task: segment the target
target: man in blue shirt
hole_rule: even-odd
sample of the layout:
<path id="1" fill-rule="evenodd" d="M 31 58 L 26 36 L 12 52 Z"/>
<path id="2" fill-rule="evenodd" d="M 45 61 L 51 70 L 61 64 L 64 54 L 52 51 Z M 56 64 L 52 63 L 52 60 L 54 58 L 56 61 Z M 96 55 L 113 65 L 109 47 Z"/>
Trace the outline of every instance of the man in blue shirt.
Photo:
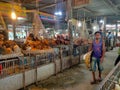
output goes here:
<path id="1" fill-rule="evenodd" d="M 109 47 L 113 48 L 114 35 L 109 31 L 108 34 L 107 38 L 108 40 Z"/>

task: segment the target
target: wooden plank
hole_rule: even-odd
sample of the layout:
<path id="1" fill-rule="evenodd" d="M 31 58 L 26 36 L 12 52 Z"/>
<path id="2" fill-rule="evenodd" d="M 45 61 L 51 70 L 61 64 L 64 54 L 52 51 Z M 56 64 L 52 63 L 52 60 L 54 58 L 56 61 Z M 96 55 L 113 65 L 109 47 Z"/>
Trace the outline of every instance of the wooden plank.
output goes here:
<path id="1" fill-rule="evenodd" d="M 73 8 L 76 9 L 84 7 L 88 5 L 91 1 L 92 0 L 73 0 Z"/>
<path id="2" fill-rule="evenodd" d="M 21 53 L 16 53 L 12 54 L 0 55 L 0 60 L 5 59 L 14 58 L 23 56 L 23 54 Z"/>
<path id="3" fill-rule="evenodd" d="M 90 2 L 90 0 L 74 0 L 74 6 L 79 6 L 83 5 L 91 3 Z"/>
<path id="4" fill-rule="evenodd" d="M 11 14 L 12 9 L 14 8 L 15 12 L 16 11 L 17 16 L 22 17 L 26 17 L 26 13 L 22 12 L 17 12 L 19 10 L 27 10 L 25 8 L 18 5 L 19 4 L 14 4 L 8 3 L 0 2 L 0 10 L 3 16 L 4 15 L 10 16 Z"/>

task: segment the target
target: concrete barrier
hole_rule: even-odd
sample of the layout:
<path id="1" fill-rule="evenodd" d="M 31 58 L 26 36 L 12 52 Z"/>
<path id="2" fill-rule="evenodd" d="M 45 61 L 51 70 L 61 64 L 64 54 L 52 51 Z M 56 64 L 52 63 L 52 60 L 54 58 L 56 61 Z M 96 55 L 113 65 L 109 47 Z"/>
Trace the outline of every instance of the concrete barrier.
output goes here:
<path id="1" fill-rule="evenodd" d="M 15 90 L 19 89 L 23 87 L 23 77 L 22 73 L 19 74 L 11 76 L 1 79 L 0 80 L 0 90 Z"/>
<path id="2" fill-rule="evenodd" d="M 54 64 L 54 62 L 52 63 L 47 64 L 36 68 L 37 69 L 33 69 L 31 70 L 25 71 L 25 80 L 23 77 L 23 73 L 21 73 L 14 75 L 6 77 L 7 78 L 0 79 L 0 90 L 16 90 L 24 87 L 24 83 L 23 85 L 24 82 L 26 87 L 27 86 L 31 84 L 36 82 L 36 78 L 38 82 L 39 81 L 46 79 L 51 76 L 61 71 L 61 64 L 60 60 L 56 60 Z M 63 70 L 70 67 L 71 63 L 70 65 L 70 57 L 65 57 L 64 59 L 63 57 L 62 64 L 62 68 Z M 78 64 L 79 62 L 79 57 L 74 57 L 71 62 L 72 62 L 72 65 Z M 37 70 L 37 74 L 36 72 Z"/>

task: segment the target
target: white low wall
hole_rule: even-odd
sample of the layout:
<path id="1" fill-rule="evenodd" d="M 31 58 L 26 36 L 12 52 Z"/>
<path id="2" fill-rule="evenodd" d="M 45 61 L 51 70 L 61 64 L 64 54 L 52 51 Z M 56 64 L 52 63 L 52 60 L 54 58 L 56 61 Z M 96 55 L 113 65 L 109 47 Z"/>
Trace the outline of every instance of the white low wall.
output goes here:
<path id="1" fill-rule="evenodd" d="M 35 82 L 35 69 L 31 69 L 33 70 L 26 71 L 25 74 L 25 85 L 27 86 Z"/>
<path id="2" fill-rule="evenodd" d="M 42 66 L 42 67 L 37 68 L 37 80 L 39 81 L 47 78 L 55 74 L 55 67 L 54 63 L 50 63 L 50 64 Z"/>
<path id="3" fill-rule="evenodd" d="M 27 86 L 31 84 L 36 82 L 36 77 L 37 76 L 37 82 L 38 81 L 46 79 L 51 76 L 55 74 L 56 73 L 60 72 L 61 70 L 61 62 L 60 60 L 56 60 L 55 63 L 52 63 L 45 65 L 42 66 L 37 68 L 37 75 L 36 76 L 36 69 L 35 71 L 35 69 L 29 70 L 25 72 L 25 86 Z M 1 79 L 0 80 L 0 90 L 16 90 L 22 88 L 23 88 L 23 73 L 19 73 L 21 74 L 18 74 L 11 76 Z M 63 70 L 70 67 L 70 57 L 67 57 L 63 59 L 62 62 L 63 62 L 62 65 L 63 69 L 62 67 Z M 79 61 L 79 57 L 76 57 L 76 58 L 72 60 L 73 65 L 78 63 Z"/>
<path id="4" fill-rule="evenodd" d="M 22 86 L 23 88 L 23 81 L 22 83 L 23 79 L 23 75 L 22 74 L 19 74 L 11 76 L 1 79 L 0 80 L 0 90 L 16 90 L 21 88 Z"/>

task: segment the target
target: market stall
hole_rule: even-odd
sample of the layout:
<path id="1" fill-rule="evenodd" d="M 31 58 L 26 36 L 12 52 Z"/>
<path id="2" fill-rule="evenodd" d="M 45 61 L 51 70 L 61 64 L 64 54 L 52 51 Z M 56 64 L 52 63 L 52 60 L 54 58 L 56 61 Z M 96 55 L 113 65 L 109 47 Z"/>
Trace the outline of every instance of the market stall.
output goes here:
<path id="1" fill-rule="evenodd" d="M 105 18 L 107 17 L 104 13 L 100 14 L 104 10 L 100 7 L 101 11 L 93 9 L 93 5 L 100 6 L 96 4 L 99 0 L 95 1 L 96 3 L 88 7 L 87 6 L 90 2 L 90 0 L 10 0 L 12 1 L 7 0 L 3 0 L 0 3 L 0 23 L 3 23 L 0 27 L 3 26 L 4 30 L 8 35 L 0 34 L 0 90 L 16 90 L 22 88 L 24 88 L 29 85 L 33 83 L 37 83 L 51 76 L 64 71 L 62 70 L 68 69 L 73 66 L 81 63 L 81 57 L 88 52 L 88 49 L 94 38 L 94 33 L 99 30 L 101 33 L 106 34 L 106 29 L 105 25 L 107 20 L 102 21 L 102 27 L 100 27 L 99 20 L 104 17 Z M 109 90 L 117 87 L 118 85 L 117 78 L 119 78 L 119 74 L 120 63 L 111 72 L 107 77 L 102 83 L 99 90 Z M 110 47 L 109 42 L 105 35 L 103 35 L 102 39 L 105 39 L 106 45 L 108 48 Z M 54 21 L 50 26 L 48 21 Z M 45 19 L 47 25 L 42 24 Z M 103 0 L 101 5 L 104 6 L 103 2 L 106 3 L 105 0 Z M 6 32 L 6 24 L 9 30 Z M 86 58 L 90 60 L 90 54 Z M 46 30 L 46 28 L 51 28 L 51 30 Z M 3 21 L 4 20 L 8 23 L 5 23 Z M 54 12 L 52 10 L 54 6 Z M 114 6 L 113 4 L 109 7 Z M 3 86 L 6 84 L 7 87 Z M 119 14 L 115 12 L 114 14 Z M 100 15 L 105 15 L 100 17 Z M 107 1 L 110 3 L 112 2 Z M 115 9 L 110 9 L 113 10 Z M 10 17 L 11 14 L 11 19 Z M 98 14 L 98 18 L 97 17 Z"/>

